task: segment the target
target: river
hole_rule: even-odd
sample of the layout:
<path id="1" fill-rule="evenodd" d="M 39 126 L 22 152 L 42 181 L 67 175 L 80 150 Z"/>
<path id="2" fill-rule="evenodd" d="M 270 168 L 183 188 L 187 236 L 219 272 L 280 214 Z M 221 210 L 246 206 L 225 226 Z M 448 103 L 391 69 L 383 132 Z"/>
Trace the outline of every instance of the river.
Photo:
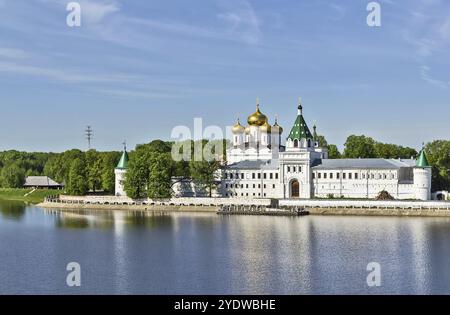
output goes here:
<path id="1" fill-rule="evenodd" d="M 324 216 L 287 217 L 259 216 L 223 216 L 210 213 L 157 213 L 138 211 L 48 211 L 18 202 L 0 201 L 0 294 L 271 294 L 450 294 L 450 218 L 432 218 Z M 77 262 L 81 268 L 81 287 L 70 287 L 66 284 L 67 266 L 71 262 Z M 371 261 L 380 264 L 381 286 L 368 286 L 366 279 L 370 272 L 365 269 Z"/>

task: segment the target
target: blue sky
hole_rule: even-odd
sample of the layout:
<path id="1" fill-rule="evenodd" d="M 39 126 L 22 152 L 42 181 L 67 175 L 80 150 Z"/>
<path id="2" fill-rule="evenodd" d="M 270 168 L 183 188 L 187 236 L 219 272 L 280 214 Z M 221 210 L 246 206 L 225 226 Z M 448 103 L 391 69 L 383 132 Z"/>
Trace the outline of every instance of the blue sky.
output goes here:
<path id="1" fill-rule="evenodd" d="M 272 118 L 276 115 L 287 133 L 295 119 L 297 98 L 302 96 L 305 116 L 310 125 L 316 120 L 319 132 L 341 147 L 349 134 L 365 134 L 381 141 L 406 145 L 419 148 L 424 141 L 450 138 L 450 3 L 445 0 L 381 0 L 381 27 L 371 28 L 366 23 L 368 1 L 346 0 L 337 1 L 305 0 L 211 0 L 205 1 L 79 0 L 82 10 L 82 27 L 69 28 L 66 24 L 66 4 L 71 1 L 52 0 L 0 0 L 0 150 L 13 149 L 40 151 L 61 151 L 71 148 L 87 148 L 83 133 L 85 125 L 92 125 L 94 130 L 93 146 L 100 150 L 120 149 L 125 138 L 131 147 L 157 138 L 170 139 L 171 129 L 177 125 L 193 126 L 193 117 L 202 117 L 205 125 L 230 126 L 238 115 L 243 122 L 254 110 L 256 96 L 261 98 L 261 110 Z"/>

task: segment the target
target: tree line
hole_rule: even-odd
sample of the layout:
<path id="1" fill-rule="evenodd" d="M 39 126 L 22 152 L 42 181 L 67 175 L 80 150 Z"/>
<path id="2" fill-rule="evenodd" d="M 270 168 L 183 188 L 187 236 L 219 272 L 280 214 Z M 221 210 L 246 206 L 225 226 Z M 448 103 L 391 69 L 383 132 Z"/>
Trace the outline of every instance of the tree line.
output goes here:
<path id="1" fill-rule="evenodd" d="M 77 149 L 73 149 L 60 153 L 45 153 L 35 152 L 31 153 L 12 150 L 0 152 L 0 187 L 5 188 L 21 188 L 25 182 L 25 176 L 48 176 L 57 182 L 65 184 L 67 193 L 75 195 L 83 195 L 90 191 L 102 191 L 106 193 L 113 193 L 115 184 L 114 169 L 120 157 L 120 152 L 99 152 L 95 150 L 91 150 L 84 152 Z"/>
<path id="2" fill-rule="evenodd" d="M 212 197 L 212 193 L 218 182 L 216 174 L 225 159 L 224 149 L 220 152 L 215 148 L 226 148 L 226 140 L 217 140 L 213 141 L 201 140 L 197 141 L 187 140 L 182 143 L 166 142 L 160 140 L 156 140 L 151 143 L 137 146 L 135 151 L 131 152 L 128 170 L 126 174 L 124 186 L 128 196 L 132 198 L 150 198 L 154 199 L 163 198 L 171 198 L 173 191 L 172 187 L 178 182 L 184 180 L 191 180 L 199 187 L 207 191 L 208 195 Z M 174 152 L 185 158 L 183 159 L 173 159 Z M 208 154 L 216 155 L 214 157 L 208 156 Z M 196 152 L 196 150 L 201 150 L 201 152 Z"/>
<path id="3" fill-rule="evenodd" d="M 173 195 L 173 185 L 182 180 L 191 180 L 197 185 L 205 189 L 210 196 L 219 181 L 216 175 L 222 164 L 226 163 L 225 152 L 215 152 L 215 144 L 219 142 L 225 147 L 226 141 L 220 140 L 211 141 L 203 140 L 194 142 L 190 140 L 183 143 L 177 143 L 158 140 L 145 144 L 138 145 L 129 154 L 130 159 L 128 171 L 124 183 L 127 194 L 133 198 L 167 198 Z M 21 152 L 13 150 L 0 152 L 0 187 L 9 188 L 21 188 L 27 175 L 45 175 L 57 181 L 66 185 L 66 193 L 73 195 L 83 195 L 89 192 L 103 192 L 109 194 L 114 194 L 115 177 L 114 170 L 121 156 L 121 152 L 114 151 L 108 152 L 101 152 L 94 150 L 84 151 L 74 149 L 59 153 L 35 153 Z M 317 140 L 321 146 L 328 148 L 330 158 L 398 158 L 407 159 L 417 157 L 418 152 L 412 148 L 378 142 L 371 138 L 363 135 L 352 135 L 347 138 L 342 154 L 334 144 L 328 144 L 324 136 L 318 136 Z M 437 140 L 424 145 L 432 170 L 432 178 L 433 190 L 444 190 L 450 188 L 450 140 Z M 211 154 L 215 155 L 216 159 L 209 159 L 200 153 L 201 159 L 194 159 L 195 150 L 204 150 L 207 145 L 212 146 Z M 186 160 L 178 160 L 173 158 L 173 149 L 190 158 Z"/>

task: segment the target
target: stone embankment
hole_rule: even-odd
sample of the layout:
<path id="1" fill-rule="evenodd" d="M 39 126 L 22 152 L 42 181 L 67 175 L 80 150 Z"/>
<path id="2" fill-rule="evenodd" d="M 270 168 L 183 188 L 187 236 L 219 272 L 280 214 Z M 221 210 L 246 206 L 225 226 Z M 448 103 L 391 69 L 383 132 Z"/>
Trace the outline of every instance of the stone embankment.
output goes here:
<path id="1" fill-rule="evenodd" d="M 241 208 L 255 213 L 262 212 L 268 209 L 276 209 L 288 211 L 301 211 L 305 210 L 312 215 L 350 215 L 373 216 L 433 216 L 450 217 L 450 202 L 442 201 L 397 201 L 354 200 L 286 199 L 277 200 L 273 199 L 215 198 L 175 198 L 160 200 L 145 199 L 139 200 L 134 200 L 127 197 L 103 196 L 81 196 L 49 196 L 39 206 L 46 208 L 63 209 L 131 210 L 176 211 L 215 212 L 228 207 Z"/>

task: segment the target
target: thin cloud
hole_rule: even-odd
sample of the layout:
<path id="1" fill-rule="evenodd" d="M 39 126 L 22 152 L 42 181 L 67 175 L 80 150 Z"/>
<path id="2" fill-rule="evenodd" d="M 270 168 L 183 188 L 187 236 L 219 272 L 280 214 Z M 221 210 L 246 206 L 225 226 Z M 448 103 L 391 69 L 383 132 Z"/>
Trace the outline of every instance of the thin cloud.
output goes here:
<path id="1" fill-rule="evenodd" d="M 61 70 L 53 68 L 47 67 L 42 67 L 30 65 L 25 65 L 12 62 L 0 62 L 0 72 L 10 73 L 22 75 L 27 75 L 40 77 L 44 77 L 60 81 L 71 82 L 129 82 L 132 77 L 114 74 L 107 74 L 101 75 L 89 73 L 81 73 L 71 72 L 67 70 Z"/>
<path id="2" fill-rule="evenodd" d="M 432 77 L 431 78 L 430 71 L 431 71 L 430 67 L 424 65 L 420 67 L 420 74 L 422 79 L 427 82 L 440 88 L 448 89 L 450 86 L 450 82 L 436 79 Z"/>
<path id="3" fill-rule="evenodd" d="M 228 4 L 228 8 L 225 12 L 218 14 L 218 18 L 226 23 L 228 27 L 228 32 L 234 36 L 238 36 L 241 39 L 248 44 L 255 44 L 259 43 L 262 37 L 262 33 L 260 29 L 260 21 L 256 14 L 256 12 L 248 1 L 230 1 Z"/>
<path id="4" fill-rule="evenodd" d="M 24 51 L 20 49 L 0 47 L 0 57 L 19 59 L 27 58 L 28 56 L 28 54 Z"/>

